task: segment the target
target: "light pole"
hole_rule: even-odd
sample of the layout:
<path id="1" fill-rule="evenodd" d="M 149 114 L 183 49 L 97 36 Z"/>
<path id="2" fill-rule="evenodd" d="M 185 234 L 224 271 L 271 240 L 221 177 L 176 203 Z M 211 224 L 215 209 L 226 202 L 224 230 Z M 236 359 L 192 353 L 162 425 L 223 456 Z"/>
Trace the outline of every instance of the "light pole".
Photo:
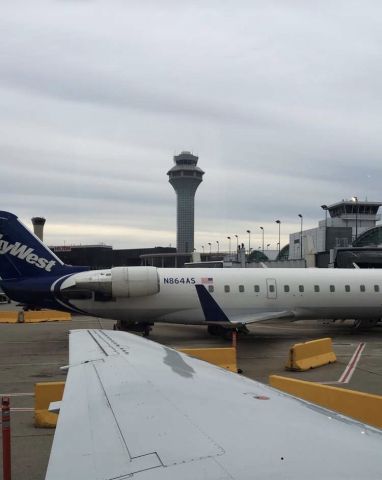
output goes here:
<path id="1" fill-rule="evenodd" d="M 269 246 L 272 244 L 268 243 L 267 246 L 267 250 L 269 250 Z"/>
<path id="2" fill-rule="evenodd" d="M 216 241 L 217 245 L 217 252 L 219 255 L 219 241 Z"/>
<path id="3" fill-rule="evenodd" d="M 205 250 L 203 249 L 205 248 L 203 244 L 202 247 L 202 252 L 204 253 Z"/>
<path id="4" fill-rule="evenodd" d="M 358 237 L 358 197 L 354 196 L 353 195 L 352 200 L 354 203 L 355 201 L 356 212 L 355 210 L 356 218 L 356 229 L 355 238 L 354 242 L 356 242 Z"/>
<path id="5" fill-rule="evenodd" d="M 211 256 L 212 251 L 211 253 L 211 242 L 208 242 L 210 252 L 209 252 Z"/>
<path id="6" fill-rule="evenodd" d="M 303 216 L 302 214 L 298 214 L 298 217 L 300 217 L 301 224 L 300 225 L 300 259 L 304 258 L 303 257 L 302 248 L 302 239 L 303 223 Z"/>
<path id="7" fill-rule="evenodd" d="M 278 250 L 280 255 L 280 231 L 281 221 L 279 220 L 277 220 L 274 222 L 278 224 L 278 240 L 279 238 L 278 245 Z"/>
<path id="8" fill-rule="evenodd" d="M 229 255 L 231 255 L 231 237 L 229 236 L 227 236 L 227 238 L 229 242 Z"/>
<path id="9" fill-rule="evenodd" d="M 245 231 L 248 233 L 249 240 L 248 247 L 248 255 L 250 255 L 251 248 L 250 244 L 251 246 L 251 231 L 249 230 Z"/>
<path id="10" fill-rule="evenodd" d="M 264 229 L 261 225 L 260 228 L 262 231 L 262 250 L 264 254 Z"/>
<path id="11" fill-rule="evenodd" d="M 326 253 L 327 247 L 327 218 L 328 206 L 326 205 L 321 205 L 321 207 L 324 211 L 325 209 L 325 243 L 324 250 Z"/>
<path id="12" fill-rule="evenodd" d="M 237 234 L 233 235 L 236 237 L 237 245 L 236 254 L 236 258 L 238 262 L 239 256 L 239 251 L 238 247 L 239 245 L 238 236 Z"/>

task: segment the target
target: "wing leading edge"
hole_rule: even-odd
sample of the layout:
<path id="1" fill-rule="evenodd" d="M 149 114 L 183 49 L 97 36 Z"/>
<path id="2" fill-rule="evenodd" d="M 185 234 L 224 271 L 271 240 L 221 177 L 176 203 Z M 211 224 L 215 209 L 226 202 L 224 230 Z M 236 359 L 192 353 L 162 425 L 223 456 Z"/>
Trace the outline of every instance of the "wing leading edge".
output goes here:
<path id="1" fill-rule="evenodd" d="M 382 432 L 279 392 L 269 387 L 213 366 L 158 344 L 124 332 L 89 330 L 71 331 L 70 340 L 70 365 L 64 395 L 48 468 L 46 479 L 112 479 L 135 478 L 139 480 L 176 479 L 232 479 L 275 478 L 312 479 L 331 478 L 340 479 L 359 478 L 380 479 L 381 465 Z"/>

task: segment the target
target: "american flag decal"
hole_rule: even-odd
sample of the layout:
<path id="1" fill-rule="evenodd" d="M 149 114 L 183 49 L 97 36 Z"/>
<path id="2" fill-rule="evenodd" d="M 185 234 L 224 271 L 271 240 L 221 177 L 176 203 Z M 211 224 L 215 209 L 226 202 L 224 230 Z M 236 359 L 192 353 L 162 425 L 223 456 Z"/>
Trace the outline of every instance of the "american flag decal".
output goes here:
<path id="1" fill-rule="evenodd" d="M 201 283 L 205 285 L 208 285 L 213 283 L 213 278 L 211 277 L 202 277 L 201 279 Z"/>

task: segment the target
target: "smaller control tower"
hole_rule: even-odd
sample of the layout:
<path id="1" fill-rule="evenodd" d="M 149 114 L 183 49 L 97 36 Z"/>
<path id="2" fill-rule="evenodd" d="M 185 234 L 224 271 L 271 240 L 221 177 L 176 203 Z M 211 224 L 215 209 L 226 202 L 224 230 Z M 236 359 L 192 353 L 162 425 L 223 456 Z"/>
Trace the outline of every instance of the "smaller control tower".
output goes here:
<path id="1" fill-rule="evenodd" d="M 194 201 L 195 193 L 202 180 L 204 173 L 197 165 L 198 157 L 187 151 L 183 151 L 178 155 L 174 157 L 175 166 L 166 173 L 169 177 L 169 181 L 173 187 L 177 195 L 177 253 L 189 253 L 193 251 L 194 247 Z"/>
<path id="2" fill-rule="evenodd" d="M 31 219 L 33 226 L 35 235 L 42 241 L 43 241 L 43 232 L 46 219 L 42 217 L 34 217 Z"/>

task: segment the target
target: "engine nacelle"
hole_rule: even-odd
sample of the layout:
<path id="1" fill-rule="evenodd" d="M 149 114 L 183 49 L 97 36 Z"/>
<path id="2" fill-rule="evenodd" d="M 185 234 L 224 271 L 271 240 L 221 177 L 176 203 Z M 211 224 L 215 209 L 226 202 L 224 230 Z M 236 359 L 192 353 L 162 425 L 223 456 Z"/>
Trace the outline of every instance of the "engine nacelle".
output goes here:
<path id="1" fill-rule="evenodd" d="M 111 271 L 112 297 L 137 297 L 151 295 L 158 293 L 160 289 L 160 285 L 159 276 L 155 267 L 113 267 Z"/>

